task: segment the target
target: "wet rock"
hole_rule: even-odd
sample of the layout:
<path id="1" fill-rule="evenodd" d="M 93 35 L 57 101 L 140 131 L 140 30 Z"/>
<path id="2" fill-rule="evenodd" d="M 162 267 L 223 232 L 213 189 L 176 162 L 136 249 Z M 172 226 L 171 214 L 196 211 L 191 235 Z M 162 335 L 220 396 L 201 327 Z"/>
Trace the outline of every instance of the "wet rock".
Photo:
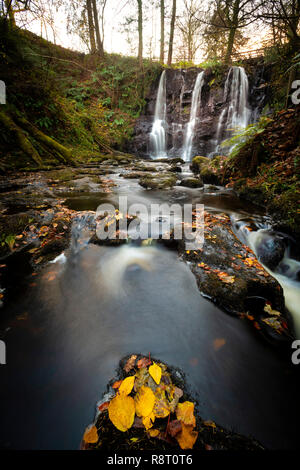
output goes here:
<path id="1" fill-rule="evenodd" d="M 286 248 L 286 243 L 284 238 L 279 236 L 272 232 L 263 231 L 258 234 L 259 240 L 256 247 L 256 253 L 259 260 L 262 263 L 270 269 L 274 271 L 275 269 L 283 258 Z"/>
<path id="2" fill-rule="evenodd" d="M 178 173 L 182 172 L 182 168 L 180 166 L 174 165 L 170 167 L 169 171 L 173 172 Z"/>
<path id="3" fill-rule="evenodd" d="M 151 175 L 143 177 L 139 180 L 139 184 L 143 187 L 147 189 L 167 189 L 173 187 L 176 183 L 177 179 L 175 175 L 171 173 L 160 173 L 162 174 L 155 175 Z"/>
<path id="4" fill-rule="evenodd" d="M 181 180 L 180 185 L 181 186 L 183 186 L 191 188 L 196 188 L 203 187 L 203 181 L 199 178 L 185 178 Z"/>
<path id="5" fill-rule="evenodd" d="M 204 243 L 201 249 L 194 251 L 186 251 L 184 240 L 179 242 L 179 252 L 183 258 L 189 265 L 196 278 L 200 292 L 209 298 L 228 313 L 244 317 L 249 311 L 249 298 L 260 297 L 272 305 L 272 309 L 281 312 L 281 318 L 283 322 L 287 322 L 292 332 L 290 320 L 284 306 L 284 300 L 282 288 L 276 280 L 266 272 L 255 257 L 252 251 L 238 240 L 231 229 L 230 219 L 225 214 L 215 215 L 205 213 L 205 222 Z M 258 311 L 254 308 L 252 312 L 254 320 L 258 322 L 257 330 L 262 328 L 258 325 L 268 315 Z M 274 336 L 270 326 L 270 336 Z M 283 332 L 282 337 L 288 339 Z M 264 330 L 268 328 L 264 323 Z"/>
<path id="6" fill-rule="evenodd" d="M 198 408 L 193 405 L 197 403 L 190 390 L 190 386 L 186 379 L 184 371 L 161 362 L 158 358 L 148 358 L 139 354 L 135 354 L 121 359 L 117 372 L 107 385 L 107 391 L 97 403 L 97 410 L 93 424 L 86 429 L 80 446 L 80 450 L 99 450 L 106 453 L 116 452 L 121 454 L 125 452 L 132 452 L 151 451 L 157 454 L 172 454 L 182 452 L 181 448 L 197 451 L 202 451 L 202 456 L 205 450 L 228 450 L 251 451 L 263 450 L 263 446 L 253 438 L 240 435 L 229 430 L 210 420 L 205 421 L 199 414 Z M 132 421 L 126 432 L 121 432 L 113 423 L 114 419 L 111 412 L 110 404 L 116 396 L 115 388 L 117 384 L 131 377 L 135 372 L 136 376 L 133 390 L 127 395 L 129 401 L 135 399 L 142 387 L 149 387 L 157 400 L 162 388 L 164 392 L 163 407 L 167 412 L 156 418 L 154 427 L 147 433 L 142 419 L 133 413 Z M 192 405 L 190 429 L 194 429 L 194 439 L 187 444 L 180 446 L 178 436 L 182 429 L 182 423 L 177 418 L 178 414 L 177 410 L 184 404 Z M 159 386 L 151 378 L 148 367 L 152 361 L 161 369 L 161 382 Z M 172 399 L 168 393 L 172 389 Z M 155 435 L 150 434 L 155 428 Z M 139 363 L 145 364 L 141 369 Z M 130 368 L 129 373 L 127 369 L 128 363 Z"/>
<path id="7" fill-rule="evenodd" d="M 202 167 L 210 163 L 210 162 L 209 158 L 201 156 L 198 156 L 194 157 L 191 164 L 190 163 L 190 168 L 195 174 L 200 173 Z"/>

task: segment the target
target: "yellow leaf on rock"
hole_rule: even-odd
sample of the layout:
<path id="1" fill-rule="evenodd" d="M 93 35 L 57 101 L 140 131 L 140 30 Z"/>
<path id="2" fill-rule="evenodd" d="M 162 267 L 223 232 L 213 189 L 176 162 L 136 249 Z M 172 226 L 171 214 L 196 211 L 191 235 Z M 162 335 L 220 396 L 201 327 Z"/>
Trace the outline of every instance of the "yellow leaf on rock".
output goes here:
<path id="1" fill-rule="evenodd" d="M 216 424 L 212 421 L 205 421 L 202 423 L 206 426 L 210 427 L 214 429 L 216 428 Z"/>
<path id="2" fill-rule="evenodd" d="M 146 430 L 150 429 L 153 425 L 155 420 L 155 416 L 152 411 L 152 413 L 148 416 L 143 418 L 142 421 L 144 425 Z"/>
<path id="3" fill-rule="evenodd" d="M 153 410 L 154 414 L 157 418 L 163 418 L 167 417 L 170 413 L 170 405 L 166 398 L 165 393 L 159 394 L 161 393 L 157 392 L 156 397 L 156 399 Z"/>
<path id="4" fill-rule="evenodd" d="M 155 401 L 155 396 L 153 392 L 150 388 L 146 386 L 142 386 L 136 395 L 135 400 L 136 412 L 137 416 L 141 417 L 145 417 L 149 416 L 152 412 Z"/>
<path id="5" fill-rule="evenodd" d="M 92 426 L 87 428 L 85 431 L 83 438 L 86 443 L 97 443 L 99 437 L 98 436 L 97 429 L 94 425 Z"/>
<path id="6" fill-rule="evenodd" d="M 198 432 L 193 430 L 193 426 L 189 425 L 182 424 L 182 431 L 175 436 L 182 450 L 188 449 L 192 449 L 196 441 L 198 436 Z"/>
<path id="7" fill-rule="evenodd" d="M 190 425 L 195 426 L 196 422 L 194 414 L 194 403 L 187 401 L 183 403 L 180 403 L 177 405 L 176 414 L 178 420 L 179 420 L 186 425 Z"/>
<path id="8" fill-rule="evenodd" d="M 159 384 L 161 379 L 162 371 L 161 367 L 155 363 L 149 367 L 149 372 L 152 377 L 157 384 Z"/>
<path id="9" fill-rule="evenodd" d="M 132 425 L 134 420 L 135 412 L 135 406 L 133 398 L 128 396 L 123 393 L 121 393 L 112 399 L 109 405 L 108 409 L 109 417 L 112 422 L 116 428 L 123 432 L 127 431 Z"/>
<path id="10" fill-rule="evenodd" d="M 122 394 L 128 395 L 130 394 L 133 388 L 135 379 L 135 376 L 131 376 L 124 379 L 118 389 L 119 393 L 124 393 Z"/>

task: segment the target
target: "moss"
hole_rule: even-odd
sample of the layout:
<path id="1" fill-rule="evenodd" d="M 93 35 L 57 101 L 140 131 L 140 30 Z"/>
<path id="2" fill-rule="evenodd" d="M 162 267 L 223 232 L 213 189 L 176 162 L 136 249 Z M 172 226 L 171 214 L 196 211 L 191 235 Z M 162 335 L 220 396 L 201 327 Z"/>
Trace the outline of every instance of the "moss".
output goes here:
<path id="1" fill-rule="evenodd" d="M 164 173 L 166 174 L 162 174 L 155 176 L 151 175 L 142 177 L 139 181 L 139 184 L 147 189 L 166 189 L 170 188 L 175 185 L 177 179 L 175 175 L 171 173 Z"/>
<path id="2" fill-rule="evenodd" d="M 201 156 L 197 156 L 195 157 L 194 157 L 190 166 L 191 170 L 195 173 L 200 173 L 202 167 L 210 162 L 210 159 L 206 157 Z"/>
<path id="3" fill-rule="evenodd" d="M 215 184 L 217 185 L 221 184 L 221 179 L 220 175 L 217 174 L 214 168 L 213 169 L 211 165 L 206 165 L 201 167 L 200 176 L 204 183 L 209 184 Z"/>

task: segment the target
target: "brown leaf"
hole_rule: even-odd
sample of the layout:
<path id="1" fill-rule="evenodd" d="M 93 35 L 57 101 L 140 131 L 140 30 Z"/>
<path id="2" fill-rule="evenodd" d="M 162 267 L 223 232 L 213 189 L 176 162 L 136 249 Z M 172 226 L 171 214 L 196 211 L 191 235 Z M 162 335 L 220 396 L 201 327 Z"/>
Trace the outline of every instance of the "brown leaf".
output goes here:
<path id="1" fill-rule="evenodd" d="M 134 366 L 137 356 L 138 355 L 132 355 L 128 360 L 125 365 L 124 368 L 125 372 L 128 373 Z"/>
<path id="2" fill-rule="evenodd" d="M 151 364 L 151 360 L 149 360 L 149 358 L 144 357 L 140 359 L 139 360 L 137 363 L 137 367 L 140 368 L 146 367 Z"/>
<path id="3" fill-rule="evenodd" d="M 169 434 L 173 437 L 175 437 L 178 433 L 182 431 L 182 425 L 180 421 L 178 420 L 173 420 L 169 422 L 168 427 L 167 429 Z"/>

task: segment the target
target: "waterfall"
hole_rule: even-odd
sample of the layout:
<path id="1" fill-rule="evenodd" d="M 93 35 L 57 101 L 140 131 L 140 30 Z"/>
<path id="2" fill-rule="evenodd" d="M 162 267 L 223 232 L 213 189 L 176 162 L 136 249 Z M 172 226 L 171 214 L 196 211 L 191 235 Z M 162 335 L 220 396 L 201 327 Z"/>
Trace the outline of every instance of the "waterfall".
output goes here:
<path id="1" fill-rule="evenodd" d="M 197 117 L 198 106 L 199 100 L 201 101 L 201 93 L 204 82 L 204 73 L 203 71 L 198 74 L 195 84 L 192 97 L 192 101 L 189 121 L 187 125 L 184 145 L 183 154 L 183 159 L 186 161 L 190 161 L 194 134 L 194 128 L 196 123 Z"/>
<path id="2" fill-rule="evenodd" d="M 150 135 L 150 145 L 151 149 L 152 157 L 157 158 L 166 157 L 166 134 L 165 130 L 166 124 L 166 73 L 164 70 L 161 75 L 156 100 L 154 120 L 152 128 Z"/>
<path id="3" fill-rule="evenodd" d="M 238 67 L 234 66 L 229 69 L 224 88 L 223 102 L 228 102 L 227 107 L 223 109 L 218 122 L 216 138 L 219 144 L 226 138 L 230 137 L 235 130 L 246 128 L 250 121 L 251 111 L 248 105 L 248 97 L 249 87 L 248 78 L 243 67 Z M 225 115 L 227 116 L 225 120 Z M 218 144 L 217 151 L 219 146 Z"/>

